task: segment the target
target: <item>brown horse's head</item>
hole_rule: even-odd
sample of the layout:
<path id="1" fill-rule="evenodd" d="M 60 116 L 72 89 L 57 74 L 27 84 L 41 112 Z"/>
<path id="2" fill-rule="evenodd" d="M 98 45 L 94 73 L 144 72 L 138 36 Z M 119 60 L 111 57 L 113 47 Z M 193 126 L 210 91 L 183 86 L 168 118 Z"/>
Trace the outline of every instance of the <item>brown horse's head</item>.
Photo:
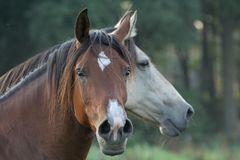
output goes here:
<path id="1" fill-rule="evenodd" d="M 96 134 L 102 152 L 109 155 L 114 155 L 121 154 L 124 150 L 127 139 L 132 132 L 133 128 L 131 122 L 127 117 L 124 107 L 127 98 L 126 85 L 126 81 L 130 74 L 131 70 L 130 59 L 127 52 L 121 43 L 129 32 L 130 24 L 130 15 L 126 16 L 123 23 L 117 28 L 117 30 L 109 34 L 102 31 L 97 31 L 89 32 L 90 26 L 89 20 L 87 15 L 87 11 L 85 8 L 80 14 L 77 19 L 75 31 L 76 39 L 74 54 L 70 57 L 72 62 L 66 66 L 67 68 L 64 72 L 63 76 L 70 76 L 73 82 L 71 87 L 73 88 L 72 95 L 67 98 L 74 102 L 72 103 L 75 117 L 80 124 L 90 127 Z M 67 73 L 71 69 L 75 71 L 72 75 Z M 62 81 L 63 85 L 67 86 L 67 81 Z"/>

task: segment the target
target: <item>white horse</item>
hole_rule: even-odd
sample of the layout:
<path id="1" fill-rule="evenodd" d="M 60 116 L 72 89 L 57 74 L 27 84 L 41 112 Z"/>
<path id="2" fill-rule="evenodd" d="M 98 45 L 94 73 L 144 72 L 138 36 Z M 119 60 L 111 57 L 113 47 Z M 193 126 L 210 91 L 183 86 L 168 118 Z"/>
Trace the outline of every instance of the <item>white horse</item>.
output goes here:
<path id="1" fill-rule="evenodd" d="M 178 136 L 187 126 L 187 124 L 194 112 L 192 106 L 188 104 L 172 85 L 156 68 L 153 64 L 148 56 L 134 43 L 133 38 L 137 35 L 135 26 L 137 18 L 137 11 L 131 16 L 131 31 L 126 40 L 126 42 L 130 42 L 128 47 L 133 49 L 129 52 L 135 52 L 136 60 L 136 77 L 128 82 L 127 91 L 128 89 L 128 97 L 127 101 L 126 106 L 127 111 L 132 113 L 143 119 L 150 121 L 158 125 L 162 134 L 169 136 Z M 121 23 L 121 19 L 120 21 L 112 29 L 116 28 Z"/>

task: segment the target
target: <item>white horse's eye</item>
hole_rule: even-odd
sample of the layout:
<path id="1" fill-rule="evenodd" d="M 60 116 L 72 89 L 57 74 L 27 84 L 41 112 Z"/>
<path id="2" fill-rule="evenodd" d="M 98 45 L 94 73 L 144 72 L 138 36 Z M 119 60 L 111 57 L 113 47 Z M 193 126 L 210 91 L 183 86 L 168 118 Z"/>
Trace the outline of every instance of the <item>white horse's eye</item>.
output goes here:
<path id="1" fill-rule="evenodd" d="M 145 67 L 149 67 L 149 60 L 144 60 L 140 62 L 139 61 L 138 66 L 145 68 Z"/>

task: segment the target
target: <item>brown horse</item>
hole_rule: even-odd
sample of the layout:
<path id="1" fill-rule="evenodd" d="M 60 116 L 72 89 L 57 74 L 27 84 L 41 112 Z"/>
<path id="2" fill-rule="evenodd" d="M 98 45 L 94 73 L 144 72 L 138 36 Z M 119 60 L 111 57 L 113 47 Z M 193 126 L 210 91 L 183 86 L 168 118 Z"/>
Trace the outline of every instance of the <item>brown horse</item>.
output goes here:
<path id="1" fill-rule="evenodd" d="M 121 43 L 127 35 L 130 29 L 130 15 L 126 16 L 120 26 L 113 32 L 109 34 L 99 31 L 95 31 L 89 32 L 90 26 L 86 8 L 80 14 L 77 19 L 75 30 L 76 39 L 55 46 L 43 53 L 39 54 L 11 70 L 0 78 L 0 160 L 33 160 L 51 159 L 66 160 L 85 159 L 95 134 L 96 133 L 100 148 L 102 152 L 108 155 L 114 155 L 121 154 L 124 150 L 127 140 L 133 129 L 131 122 L 127 117 L 123 106 L 127 100 L 126 85 L 126 81 L 133 67 L 127 51 Z"/>

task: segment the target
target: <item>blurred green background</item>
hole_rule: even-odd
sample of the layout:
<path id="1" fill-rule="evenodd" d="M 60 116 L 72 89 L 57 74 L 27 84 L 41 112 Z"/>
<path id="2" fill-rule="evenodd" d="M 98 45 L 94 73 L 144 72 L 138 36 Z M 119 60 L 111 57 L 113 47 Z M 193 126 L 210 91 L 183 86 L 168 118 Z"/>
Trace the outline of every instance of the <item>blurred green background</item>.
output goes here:
<path id="1" fill-rule="evenodd" d="M 89 8 L 89 16 L 93 28 L 109 27 L 114 25 L 125 11 L 131 7 L 138 10 L 138 20 L 137 24 L 138 34 L 135 39 L 137 44 L 150 56 L 159 70 L 178 90 L 183 96 L 195 108 L 195 114 L 189 127 L 180 137 L 171 139 L 160 135 L 156 126 L 132 117 L 134 125 L 134 134 L 129 140 L 126 151 L 123 155 L 115 157 L 106 157 L 99 152 L 98 146 L 94 143 L 88 156 L 89 160 L 101 159 L 130 160 L 240 160 L 240 154 L 240 32 L 240 0 L 234 0 L 112 0 L 10 0 L 6 1 L 0 0 L 0 75 L 4 74 L 9 69 L 41 51 L 55 44 L 73 38 L 73 31 L 75 19 L 79 11 L 85 7 Z"/>

